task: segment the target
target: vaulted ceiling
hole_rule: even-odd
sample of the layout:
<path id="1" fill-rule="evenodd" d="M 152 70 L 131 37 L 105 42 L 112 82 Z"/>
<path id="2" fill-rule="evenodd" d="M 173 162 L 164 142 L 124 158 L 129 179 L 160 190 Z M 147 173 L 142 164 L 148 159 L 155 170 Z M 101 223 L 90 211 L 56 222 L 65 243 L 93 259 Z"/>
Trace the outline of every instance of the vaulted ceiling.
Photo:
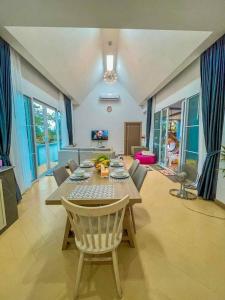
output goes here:
<path id="1" fill-rule="evenodd" d="M 119 77 L 124 86 L 126 87 L 138 102 L 143 101 L 148 95 L 152 95 L 159 85 L 167 79 L 191 54 L 211 33 L 205 32 L 176 31 L 142 30 L 132 30 L 121 30 L 120 35 L 118 54 L 118 71 Z"/>
<path id="2" fill-rule="evenodd" d="M 102 77 L 103 72 L 102 53 L 102 46 L 101 33 L 99 29 L 71 28 L 19 27 L 7 28 L 8 30 L 39 63 L 44 68 L 48 71 L 48 72 L 77 102 L 81 102 L 88 93 L 92 90 Z"/>
<path id="3" fill-rule="evenodd" d="M 112 42 L 114 54 L 117 60 L 117 67 L 118 79 L 135 99 L 140 103 L 164 86 L 190 63 L 217 38 L 225 32 L 225 20 L 224 16 L 225 4 L 224 0 L 205 0 L 202 8 L 203 2 L 199 0 L 159 1 L 145 0 L 141 2 L 137 1 L 132 3 L 128 0 L 107 2 L 102 0 L 74 1 L 54 1 L 54 7 L 52 7 L 52 1 L 48 0 L 44 2 L 31 0 L 1 0 L 0 20 L 0 34 L 22 55 L 53 83 L 65 93 L 69 95 L 79 104 L 85 97 L 103 77 L 104 69 L 104 56 L 108 50 L 108 41 Z M 103 29 L 105 28 L 118 28 L 116 29 Z"/>

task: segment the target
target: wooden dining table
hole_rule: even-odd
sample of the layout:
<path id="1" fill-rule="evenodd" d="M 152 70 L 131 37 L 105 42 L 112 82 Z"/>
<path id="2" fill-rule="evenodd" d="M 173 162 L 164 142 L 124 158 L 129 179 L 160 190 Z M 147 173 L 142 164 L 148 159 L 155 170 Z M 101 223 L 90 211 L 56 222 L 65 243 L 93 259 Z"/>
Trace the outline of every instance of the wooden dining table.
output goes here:
<path id="1" fill-rule="evenodd" d="M 48 197 L 45 201 L 46 205 L 61 205 L 61 200 L 63 196 L 68 200 L 78 205 L 85 206 L 93 206 L 106 205 L 114 202 L 119 200 L 125 196 L 129 194 L 129 204 L 126 209 L 124 218 L 123 229 L 123 241 L 127 241 L 131 247 L 135 247 L 135 237 L 134 226 L 131 215 L 132 211 L 131 207 L 137 203 L 141 203 L 142 201 L 141 197 L 131 177 L 124 179 L 115 179 L 110 177 L 101 177 L 99 173 L 94 169 L 96 168 L 86 169 L 90 176 L 87 180 L 77 181 L 73 181 L 68 178 Z M 103 195 L 92 198 L 74 198 L 70 196 L 77 188 L 81 186 L 85 187 L 90 186 L 100 186 L 104 185 L 109 186 L 114 191 L 110 197 L 104 197 Z M 74 234 L 71 230 L 71 226 L 68 217 L 66 223 L 64 236 L 62 246 L 63 250 L 67 249 L 69 243 L 74 243 Z"/>

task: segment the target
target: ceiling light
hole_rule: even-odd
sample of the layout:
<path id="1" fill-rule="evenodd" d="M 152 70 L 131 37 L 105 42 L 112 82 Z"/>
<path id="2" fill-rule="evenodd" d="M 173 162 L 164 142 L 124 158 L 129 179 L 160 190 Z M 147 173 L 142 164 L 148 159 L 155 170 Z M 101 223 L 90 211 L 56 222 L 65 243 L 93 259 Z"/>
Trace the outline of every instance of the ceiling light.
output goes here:
<path id="1" fill-rule="evenodd" d="M 113 71 L 106 71 L 104 74 L 104 81 L 106 81 L 108 83 L 113 83 L 117 81 L 117 76 L 116 72 L 112 70 Z"/>
<path id="2" fill-rule="evenodd" d="M 106 67 L 107 71 L 113 71 L 113 61 L 114 59 L 113 55 L 107 55 L 106 58 Z"/>

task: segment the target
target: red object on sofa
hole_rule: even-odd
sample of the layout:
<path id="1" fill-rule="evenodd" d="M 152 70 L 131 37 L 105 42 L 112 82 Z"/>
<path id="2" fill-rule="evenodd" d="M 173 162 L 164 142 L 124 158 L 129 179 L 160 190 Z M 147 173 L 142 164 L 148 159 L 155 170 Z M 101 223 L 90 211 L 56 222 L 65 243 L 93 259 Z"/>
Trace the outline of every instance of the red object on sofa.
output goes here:
<path id="1" fill-rule="evenodd" d="M 148 165 L 151 164 L 155 164 L 156 162 L 156 156 L 155 154 L 147 155 L 142 155 L 142 152 L 137 152 L 135 155 L 135 159 L 139 160 L 140 162 L 140 164 Z"/>

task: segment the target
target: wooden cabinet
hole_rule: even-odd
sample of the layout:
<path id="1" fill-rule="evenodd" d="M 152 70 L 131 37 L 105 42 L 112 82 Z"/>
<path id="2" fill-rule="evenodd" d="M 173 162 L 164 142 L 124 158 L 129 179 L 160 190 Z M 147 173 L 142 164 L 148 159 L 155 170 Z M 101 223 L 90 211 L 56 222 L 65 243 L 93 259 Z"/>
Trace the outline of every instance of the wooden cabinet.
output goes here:
<path id="1" fill-rule="evenodd" d="M 1 230 L 6 226 L 6 222 L 5 211 L 4 200 L 2 186 L 2 180 L 0 180 L 0 230 Z"/>
<path id="2" fill-rule="evenodd" d="M 16 198 L 16 189 L 15 178 L 13 170 L 13 167 L 4 167 L 0 168 L 0 233 L 1 233 L 5 230 L 18 219 L 17 201 Z"/>

